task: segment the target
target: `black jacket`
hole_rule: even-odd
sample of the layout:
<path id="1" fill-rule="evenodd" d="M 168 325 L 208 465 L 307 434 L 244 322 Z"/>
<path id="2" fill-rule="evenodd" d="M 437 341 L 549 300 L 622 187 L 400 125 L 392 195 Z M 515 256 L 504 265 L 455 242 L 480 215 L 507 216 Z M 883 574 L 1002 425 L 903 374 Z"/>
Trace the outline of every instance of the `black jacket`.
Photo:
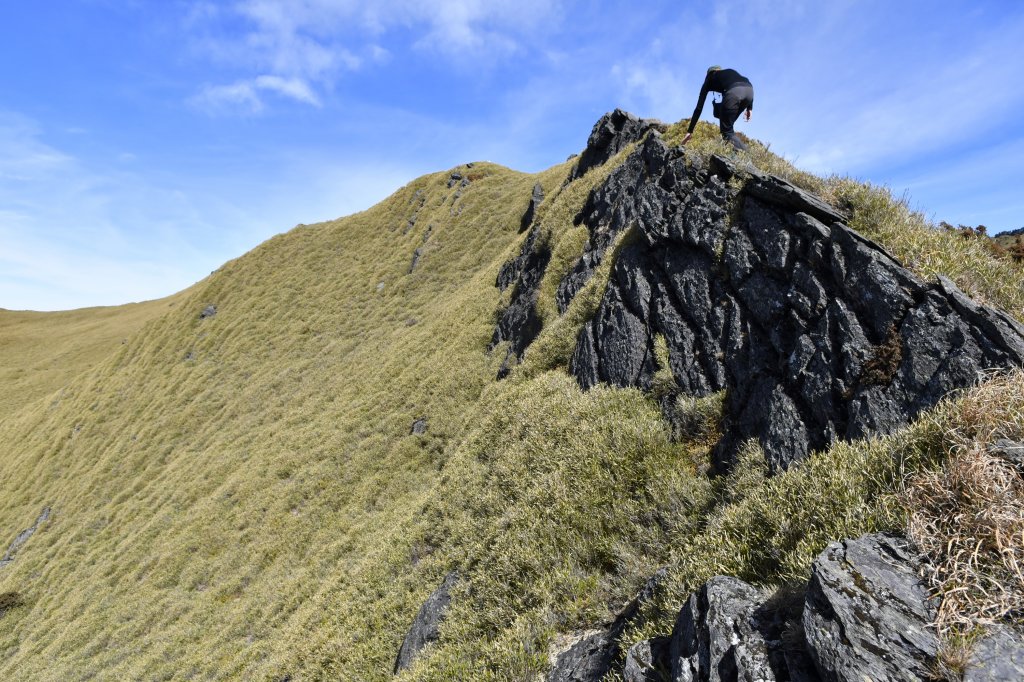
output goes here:
<path id="1" fill-rule="evenodd" d="M 695 128 L 704 107 L 707 95 L 711 91 L 723 93 L 736 86 L 752 86 L 749 80 L 733 69 L 720 69 L 708 72 L 701 90 L 698 102 L 690 121 L 688 132 L 692 133 Z M 750 107 L 752 111 L 752 99 Z"/>

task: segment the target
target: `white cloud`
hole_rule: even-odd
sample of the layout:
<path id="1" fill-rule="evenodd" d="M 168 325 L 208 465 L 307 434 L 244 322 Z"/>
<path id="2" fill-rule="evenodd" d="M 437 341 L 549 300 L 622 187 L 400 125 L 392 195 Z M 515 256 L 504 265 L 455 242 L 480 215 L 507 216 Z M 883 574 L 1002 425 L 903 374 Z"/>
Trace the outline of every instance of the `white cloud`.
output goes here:
<path id="1" fill-rule="evenodd" d="M 321 106 L 320 100 L 312 91 L 308 84 L 297 78 L 287 79 L 279 76 L 269 75 L 261 75 L 254 80 L 254 86 L 259 89 L 273 91 L 285 96 L 317 107 Z"/>
<path id="2" fill-rule="evenodd" d="M 266 105 L 260 91 L 269 91 L 290 99 L 317 107 L 321 106 L 320 100 L 307 83 L 297 78 L 287 78 L 271 75 L 262 75 L 255 78 L 226 85 L 213 86 L 209 84 L 190 100 L 193 105 L 210 114 L 241 112 L 254 113 L 261 112 Z"/>
<path id="3" fill-rule="evenodd" d="M 270 88 L 297 101 L 317 106 L 321 103 L 315 91 L 331 86 L 342 74 L 387 61 L 395 55 L 381 44 L 386 33 L 403 30 L 419 35 L 412 42 L 413 47 L 426 52 L 472 60 L 474 67 L 520 50 L 523 40 L 534 34 L 560 12 L 560 2 L 549 0 L 439 0 L 430 4 L 415 0 L 379 0 L 371 4 L 350 0 L 240 0 L 225 11 L 206 2 L 196 3 L 185 20 L 190 29 L 197 30 L 219 23 L 225 30 L 196 40 L 210 57 L 233 67 L 264 74 L 226 84 L 204 86 L 193 101 L 215 111 L 229 105 L 244 111 L 259 111 L 266 105 L 258 90 Z M 240 32 L 237 22 L 240 18 L 244 25 Z"/>

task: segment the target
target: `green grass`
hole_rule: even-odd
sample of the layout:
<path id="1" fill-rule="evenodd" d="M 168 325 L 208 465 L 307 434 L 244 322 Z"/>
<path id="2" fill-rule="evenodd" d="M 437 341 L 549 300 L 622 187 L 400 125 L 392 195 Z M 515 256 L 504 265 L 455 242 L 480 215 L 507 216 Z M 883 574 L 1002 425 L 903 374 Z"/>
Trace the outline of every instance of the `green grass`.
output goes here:
<path id="1" fill-rule="evenodd" d="M 768 480 L 752 450 L 728 480 L 705 476 L 722 397 L 677 401 L 687 437 L 672 439 L 654 396 L 604 386 L 584 393 L 565 371 L 580 327 L 594 314 L 619 248 L 633 237 L 628 229 L 563 316 L 553 302 L 558 282 L 583 249 L 586 233 L 571 223 L 589 193 L 629 151 L 564 188 L 571 162 L 531 176 L 486 163 L 457 169 L 474 180 L 457 195 L 445 171 L 417 179 L 366 213 L 288 231 L 230 263 L 153 314 L 104 322 L 97 311 L 77 311 L 65 320 L 94 328 L 95 356 L 67 363 L 59 381 L 30 374 L 0 424 L 0 549 L 50 505 L 54 512 L 0 575 L 0 594 L 17 594 L 17 605 L 0 615 L 0 672 L 11 678 L 48 680 L 321 679 L 385 680 L 416 609 L 450 569 L 462 575 L 441 639 L 402 680 L 528 679 L 544 669 L 555 636 L 608 619 L 662 564 L 670 567 L 669 589 L 636 637 L 671 628 L 671 611 L 700 582 L 723 571 L 761 584 L 784 584 L 805 577 L 811 558 L 831 539 L 906 523 L 900 492 L 906 475 L 941 468 L 958 412 L 946 404 L 901 433 L 869 442 L 839 445 L 784 474 Z M 1019 287 L 993 258 L 932 236 L 918 217 L 883 191 L 842 180 L 807 177 L 757 145 L 754 158 L 853 211 L 852 222 L 924 274 L 948 267 L 963 287 L 1020 314 Z M 538 295 L 544 330 L 506 381 L 494 380 L 504 353 L 486 351 L 503 298 L 494 285 L 498 269 L 522 247 L 518 224 L 536 181 L 546 190 L 537 218 L 553 258 Z M 24 340 L 12 367 L 46 365 L 67 356 L 50 323 L 69 339 L 75 329 L 46 317 L 25 318 Z M 719 144 L 702 125 L 693 148 L 703 154 Z M 410 434 L 413 420 L 427 417 L 426 434 Z M 208 303 L 219 307 L 215 318 L 198 318 Z M 424 255 L 410 274 L 411 253 L 419 247 Z"/>

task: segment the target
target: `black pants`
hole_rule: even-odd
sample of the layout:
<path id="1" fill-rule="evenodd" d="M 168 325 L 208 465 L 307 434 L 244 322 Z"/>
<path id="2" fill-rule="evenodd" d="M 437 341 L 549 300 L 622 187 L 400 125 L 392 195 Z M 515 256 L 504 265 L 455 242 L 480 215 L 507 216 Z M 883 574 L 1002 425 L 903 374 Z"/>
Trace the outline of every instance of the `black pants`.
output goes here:
<path id="1" fill-rule="evenodd" d="M 754 94 L 752 86 L 738 85 L 724 92 L 722 104 L 720 106 L 720 131 L 723 138 L 728 141 L 736 148 L 742 150 L 747 150 L 747 146 L 735 134 L 733 126 L 743 111 L 752 107 Z"/>

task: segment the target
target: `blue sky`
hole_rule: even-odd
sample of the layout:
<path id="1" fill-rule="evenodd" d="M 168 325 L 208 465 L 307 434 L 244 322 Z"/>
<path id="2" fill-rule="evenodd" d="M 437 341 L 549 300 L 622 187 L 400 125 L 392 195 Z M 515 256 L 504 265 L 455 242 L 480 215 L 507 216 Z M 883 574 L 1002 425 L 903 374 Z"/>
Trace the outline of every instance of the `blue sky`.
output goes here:
<path id="1" fill-rule="evenodd" d="M 1024 130 L 1018 117 L 1024 103 L 1024 2 L 828 0 L 601 2 L 597 0 L 375 0 L 57 0 L 45 3 L 6 3 L 0 18 L 0 308 L 51 310 L 158 298 L 182 289 L 276 233 L 367 208 L 416 176 L 473 160 L 489 160 L 524 171 L 541 170 L 580 150 L 596 118 L 617 106 L 669 122 L 690 116 L 708 64 L 731 66 L 751 78 L 757 95 L 753 119 L 738 129 L 771 144 L 771 148 L 809 171 L 846 174 L 889 186 L 934 220 L 987 225 L 992 231 L 1024 227 Z"/>

